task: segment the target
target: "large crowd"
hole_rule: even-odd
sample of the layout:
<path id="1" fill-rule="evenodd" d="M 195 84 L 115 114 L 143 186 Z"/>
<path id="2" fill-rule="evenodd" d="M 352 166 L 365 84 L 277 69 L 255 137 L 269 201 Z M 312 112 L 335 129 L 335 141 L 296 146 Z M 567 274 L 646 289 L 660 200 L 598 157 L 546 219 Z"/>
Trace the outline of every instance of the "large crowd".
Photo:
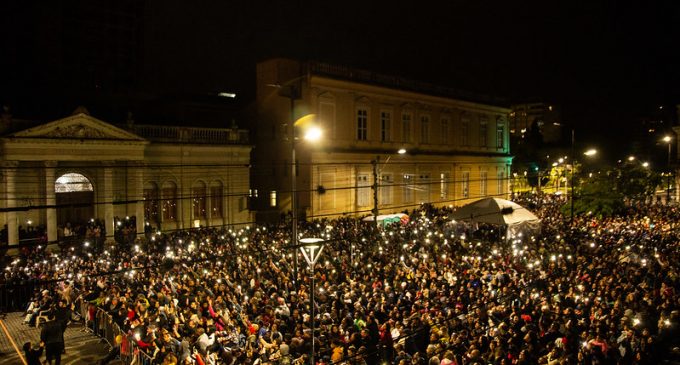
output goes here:
<path id="1" fill-rule="evenodd" d="M 529 231 L 511 236 L 501 227 L 453 223 L 450 209 L 426 207 L 410 212 L 409 223 L 397 223 L 378 229 L 371 223 L 348 218 L 300 222 L 300 237 L 322 237 L 327 244 L 312 270 L 291 241 L 289 225 L 218 229 L 206 228 L 157 234 L 129 246 L 112 246 L 98 255 L 83 244 L 59 254 L 42 251 L 14 260 L 5 268 L 3 282 L 14 279 L 56 282 L 37 293 L 26 318 L 29 323 L 36 320 L 34 313 L 54 307 L 67 307 L 81 299 L 108 312 L 124 332 L 157 364 L 309 364 L 313 342 L 315 364 L 654 364 L 671 357 L 679 344 L 679 236 L 680 209 L 661 205 L 631 205 L 623 215 L 607 218 L 580 216 L 571 221 L 560 214 L 561 197 L 542 195 L 521 195 L 514 200 L 535 212 L 542 220 L 540 231 Z M 312 276 L 316 284 L 311 302 Z"/>

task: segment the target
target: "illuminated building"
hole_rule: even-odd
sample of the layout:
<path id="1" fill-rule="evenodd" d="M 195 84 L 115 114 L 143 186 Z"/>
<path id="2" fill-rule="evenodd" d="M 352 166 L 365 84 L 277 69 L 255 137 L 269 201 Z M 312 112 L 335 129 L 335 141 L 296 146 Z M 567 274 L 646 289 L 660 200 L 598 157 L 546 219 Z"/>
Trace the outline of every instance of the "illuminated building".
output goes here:
<path id="1" fill-rule="evenodd" d="M 485 196 L 505 197 L 508 193 L 508 177 L 511 160 L 508 136 L 508 108 L 493 105 L 498 101 L 488 98 L 480 101 L 478 96 L 451 89 L 331 64 L 275 59 L 257 64 L 257 91 L 256 146 L 251 179 L 258 194 L 253 206 L 257 211 L 259 220 L 274 220 L 291 210 L 291 152 L 290 135 L 291 103 L 295 120 L 311 113 L 324 134 L 317 144 L 296 140 L 298 174 L 297 185 L 299 212 L 309 217 L 331 217 L 345 215 L 369 215 L 374 206 L 375 173 L 377 177 L 378 203 L 380 213 L 389 213 L 412 209 L 422 203 L 432 203 L 436 205 L 460 205 Z M 406 149 L 406 154 L 397 154 L 398 149 Z"/>

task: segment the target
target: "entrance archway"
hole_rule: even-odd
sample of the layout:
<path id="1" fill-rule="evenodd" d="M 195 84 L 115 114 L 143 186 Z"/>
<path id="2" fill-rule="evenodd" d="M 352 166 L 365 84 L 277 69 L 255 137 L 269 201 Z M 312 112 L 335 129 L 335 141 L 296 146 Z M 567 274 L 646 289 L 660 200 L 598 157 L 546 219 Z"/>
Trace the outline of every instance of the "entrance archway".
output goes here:
<path id="1" fill-rule="evenodd" d="M 62 226 L 70 222 L 72 226 L 78 224 L 84 223 L 94 217 L 94 191 L 93 186 L 87 177 L 78 173 L 66 173 L 55 180 L 55 187 L 57 210 L 57 225 Z"/>

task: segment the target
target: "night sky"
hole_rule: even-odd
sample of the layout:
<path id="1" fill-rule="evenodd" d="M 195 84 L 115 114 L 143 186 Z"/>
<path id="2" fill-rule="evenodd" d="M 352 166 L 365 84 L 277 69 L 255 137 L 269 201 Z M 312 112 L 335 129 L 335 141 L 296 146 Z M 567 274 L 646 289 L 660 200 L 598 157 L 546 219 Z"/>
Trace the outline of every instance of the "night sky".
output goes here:
<path id="1" fill-rule="evenodd" d="M 118 94 L 183 92 L 188 93 L 211 93 L 224 90 L 236 90 L 244 101 L 253 95 L 255 62 L 271 57 L 282 56 L 331 62 L 504 97 L 510 101 L 543 100 L 561 105 L 564 122 L 575 126 L 579 141 L 596 144 L 611 141 L 612 130 L 621 136 L 616 144 L 624 144 L 641 118 L 658 116 L 658 107 L 663 105 L 671 116 L 680 100 L 680 4 L 676 1 L 627 2 L 615 1 L 448 1 L 443 4 L 408 1 L 399 2 L 271 1 L 211 1 L 147 0 L 144 6 L 135 65 L 135 81 L 129 90 L 117 90 Z M 8 72 L 0 92 L 4 102 L 31 95 L 37 84 L 49 93 L 66 81 L 59 75 L 36 72 L 49 66 L 32 47 L 41 30 L 30 25 L 51 14 L 33 15 L 35 8 L 11 1 L 3 20 L 6 51 L 15 52 L 2 67 Z M 64 14 L 82 5 L 85 1 L 63 0 L 61 10 Z M 72 89 L 89 93 L 87 84 Z"/>

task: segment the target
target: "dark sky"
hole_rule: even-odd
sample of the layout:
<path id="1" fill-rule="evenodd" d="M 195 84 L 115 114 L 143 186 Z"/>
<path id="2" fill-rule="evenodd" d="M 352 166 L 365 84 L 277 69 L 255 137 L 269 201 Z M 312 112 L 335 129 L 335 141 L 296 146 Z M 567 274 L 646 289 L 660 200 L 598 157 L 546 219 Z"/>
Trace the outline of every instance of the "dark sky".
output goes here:
<path id="1" fill-rule="evenodd" d="M 217 90 L 236 90 L 246 97 L 253 92 L 255 62 L 269 57 L 284 56 L 332 62 L 505 97 L 513 101 L 532 99 L 551 101 L 561 105 L 565 122 L 576 125 L 579 135 L 595 141 L 612 137 L 612 128 L 622 134 L 633 129 L 626 127 L 664 105 L 671 112 L 680 99 L 680 5 L 678 1 L 625 2 L 621 1 L 457 1 L 342 1 L 219 1 L 147 0 L 142 24 L 136 88 L 156 92 L 213 92 Z M 9 38 L 20 39 L 30 28 L 30 19 L 10 20 Z M 32 87 L 10 76 L 2 95 L 11 87 L 20 90 Z M 63 0 L 62 12 L 68 13 L 85 1 Z M 15 66 L 41 68 L 41 62 L 18 62 Z"/>

